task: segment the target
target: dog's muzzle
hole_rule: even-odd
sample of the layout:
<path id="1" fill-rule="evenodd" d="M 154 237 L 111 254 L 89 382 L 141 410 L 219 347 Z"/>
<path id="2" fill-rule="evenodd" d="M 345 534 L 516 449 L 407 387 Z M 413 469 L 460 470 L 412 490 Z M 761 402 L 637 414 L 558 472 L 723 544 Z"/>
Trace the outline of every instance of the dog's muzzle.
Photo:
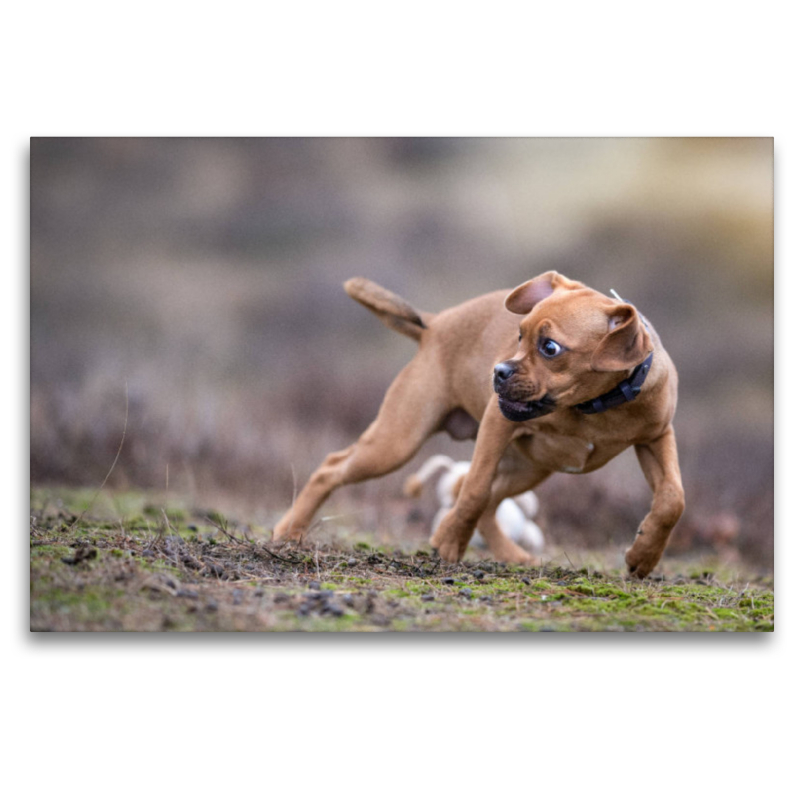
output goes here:
<path id="1" fill-rule="evenodd" d="M 520 422 L 540 417 L 553 412 L 556 407 L 554 402 L 546 395 L 539 400 L 531 400 L 527 401 L 514 399 L 503 394 L 507 384 L 517 371 L 512 363 L 502 362 L 494 367 L 494 390 L 499 396 L 499 407 L 504 416 L 511 421 Z"/>
<path id="2" fill-rule="evenodd" d="M 544 416 L 551 413 L 556 410 L 555 404 L 546 398 L 539 401 L 518 401 L 509 399 L 499 395 L 498 403 L 501 411 L 506 418 L 512 421 L 519 422 L 533 419 Z"/>

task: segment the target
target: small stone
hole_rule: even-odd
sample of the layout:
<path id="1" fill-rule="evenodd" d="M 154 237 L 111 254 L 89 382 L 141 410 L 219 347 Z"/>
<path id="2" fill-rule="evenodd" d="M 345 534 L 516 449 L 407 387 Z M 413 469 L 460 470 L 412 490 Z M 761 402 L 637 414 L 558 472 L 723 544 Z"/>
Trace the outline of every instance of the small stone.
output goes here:
<path id="1" fill-rule="evenodd" d="M 434 600 L 435 599 L 435 595 L 431 593 L 420 596 L 423 602 L 429 602 Z"/>
<path id="2" fill-rule="evenodd" d="M 442 579 L 442 584 L 452 585 L 455 583 L 455 579 L 452 577 L 447 577 Z"/>
<path id="3" fill-rule="evenodd" d="M 303 597 L 308 600 L 315 601 L 317 602 L 323 600 L 333 597 L 333 591 L 329 590 L 323 590 L 325 591 L 309 592 L 304 594 Z"/>
<path id="4" fill-rule="evenodd" d="M 233 605 L 241 605 L 243 598 L 244 594 L 241 589 L 235 589 L 232 594 L 232 601 Z"/>
<path id="5" fill-rule="evenodd" d="M 319 581 L 310 581 L 308 584 L 308 588 L 314 590 L 318 590 L 322 587 Z"/>
<path id="6" fill-rule="evenodd" d="M 97 558 L 98 552 L 95 547 L 85 544 L 76 544 L 76 548 L 72 557 L 63 557 L 61 560 L 65 563 L 72 565 L 78 564 L 84 561 Z"/>
<path id="7" fill-rule="evenodd" d="M 459 591 L 459 595 L 463 596 L 468 599 L 472 598 L 472 590 L 466 587 Z"/>
<path id="8" fill-rule="evenodd" d="M 350 558 L 349 560 L 348 558 L 347 564 L 348 566 L 353 567 L 357 565 L 358 561 L 354 558 Z"/>
<path id="9" fill-rule="evenodd" d="M 215 600 L 211 599 L 206 603 L 205 610 L 211 612 L 218 610 L 218 604 Z"/>
<path id="10" fill-rule="evenodd" d="M 196 599 L 200 596 L 197 591 L 186 589 L 181 589 L 177 591 L 176 597 L 182 597 L 192 599 Z"/>
<path id="11" fill-rule="evenodd" d="M 476 570 L 473 574 L 475 578 L 479 580 L 481 579 L 485 576 L 485 572 L 481 570 Z"/>
<path id="12" fill-rule="evenodd" d="M 531 585 L 531 582 L 529 578 L 523 576 L 523 577 L 520 578 L 521 582 L 526 585 Z"/>

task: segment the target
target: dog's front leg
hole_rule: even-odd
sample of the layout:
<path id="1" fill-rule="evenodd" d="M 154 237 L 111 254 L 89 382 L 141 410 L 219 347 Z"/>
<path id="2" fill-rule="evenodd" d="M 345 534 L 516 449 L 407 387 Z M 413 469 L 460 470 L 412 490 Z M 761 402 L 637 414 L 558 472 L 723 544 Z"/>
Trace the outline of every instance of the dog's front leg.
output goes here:
<path id="1" fill-rule="evenodd" d="M 487 407 L 480 424 L 471 466 L 462 486 L 455 505 L 442 520 L 431 540 L 432 545 L 443 559 L 453 562 L 459 561 L 463 556 L 478 521 L 490 501 L 492 484 L 499 462 L 512 437 L 515 424 L 504 417 L 500 411 L 496 402 L 492 401 Z"/>
<path id="2" fill-rule="evenodd" d="M 646 577 L 658 563 L 666 546 L 670 534 L 683 512 L 685 506 L 674 431 L 671 425 L 666 433 L 651 443 L 636 446 L 636 453 L 643 472 L 654 494 L 651 509 L 641 525 L 634 543 L 626 553 L 626 562 L 631 573 L 640 578 Z"/>

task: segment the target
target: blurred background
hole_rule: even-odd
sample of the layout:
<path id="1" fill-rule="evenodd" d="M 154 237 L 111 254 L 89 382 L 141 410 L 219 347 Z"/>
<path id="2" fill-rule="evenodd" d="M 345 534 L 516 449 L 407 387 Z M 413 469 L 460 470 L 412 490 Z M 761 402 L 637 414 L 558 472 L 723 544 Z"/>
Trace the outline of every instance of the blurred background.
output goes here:
<path id="1" fill-rule="evenodd" d="M 356 274 L 372 278 L 424 310 L 435 311 L 553 269 L 607 293 L 612 287 L 650 318 L 679 369 L 681 393 L 675 423 L 688 506 L 668 553 L 709 552 L 771 570 L 773 548 L 773 139 L 351 139 L 33 139 L 31 143 L 31 484 L 99 486 L 115 458 L 128 409 L 126 441 L 108 486 L 165 490 L 201 507 L 227 501 L 270 528 L 323 456 L 353 441 L 373 419 L 388 384 L 416 350 L 413 342 L 384 328 L 376 318 L 345 295 L 340 283 Z M 538 521 L 552 544 L 598 547 L 628 543 L 649 506 L 650 492 L 631 451 L 589 476 L 555 475 L 537 490 L 542 505 Z M 415 501 L 402 497 L 402 480 L 434 452 L 470 459 L 472 443 L 454 443 L 440 433 L 399 474 L 338 492 L 322 510 L 336 522 L 397 537 L 426 537 L 435 508 L 432 489 Z"/>

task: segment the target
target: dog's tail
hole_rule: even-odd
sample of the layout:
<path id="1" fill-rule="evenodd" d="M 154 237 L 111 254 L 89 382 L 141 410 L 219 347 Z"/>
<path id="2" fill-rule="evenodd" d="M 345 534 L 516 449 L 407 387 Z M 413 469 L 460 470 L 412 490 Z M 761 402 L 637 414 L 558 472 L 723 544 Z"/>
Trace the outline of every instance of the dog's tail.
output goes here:
<path id="1" fill-rule="evenodd" d="M 407 336 L 417 341 L 421 340 L 422 332 L 434 315 L 418 311 L 400 297 L 371 281 L 357 276 L 345 282 L 344 287 L 348 295 L 377 315 L 386 326 Z"/>

